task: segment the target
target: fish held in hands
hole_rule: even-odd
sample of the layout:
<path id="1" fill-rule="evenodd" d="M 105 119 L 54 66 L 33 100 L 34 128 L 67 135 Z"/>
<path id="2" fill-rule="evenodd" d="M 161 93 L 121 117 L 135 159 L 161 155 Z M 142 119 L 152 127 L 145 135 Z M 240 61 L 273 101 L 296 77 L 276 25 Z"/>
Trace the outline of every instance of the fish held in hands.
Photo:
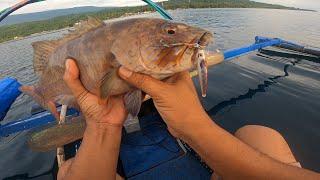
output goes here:
<path id="1" fill-rule="evenodd" d="M 95 18 L 90 18 L 86 21 L 82 21 L 75 26 L 75 30 L 61 39 L 46 41 L 42 41 L 33 43 L 34 53 L 34 69 L 36 74 L 39 75 L 39 82 L 33 86 L 23 86 L 19 89 L 27 94 L 31 95 L 38 103 L 49 110 L 58 118 L 58 113 L 55 106 L 57 104 L 65 104 L 71 107 L 79 108 L 75 99 L 63 79 L 66 59 L 71 57 L 76 61 L 80 71 L 80 79 L 87 90 L 103 99 L 115 95 L 126 94 L 127 108 L 133 116 L 137 115 L 139 111 L 141 100 L 141 93 L 132 93 L 135 91 L 139 91 L 118 77 L 117 70 L 120 66 L 124 66 L 132 71 L 147 74 L 157 79 L 161 80 L 179 72 L 193 69 L 197 66 L 198 60 L 198 51 L 208 45 L 212 40 L 212 33 L 200 28 L 161 19 L 145 18 L 130 19 L 108 23 L 107 24 Z M 198 72 L 206 72 L 203 67 L 205 64 L 202 60 L 199 66 L 203 69 Z"/>

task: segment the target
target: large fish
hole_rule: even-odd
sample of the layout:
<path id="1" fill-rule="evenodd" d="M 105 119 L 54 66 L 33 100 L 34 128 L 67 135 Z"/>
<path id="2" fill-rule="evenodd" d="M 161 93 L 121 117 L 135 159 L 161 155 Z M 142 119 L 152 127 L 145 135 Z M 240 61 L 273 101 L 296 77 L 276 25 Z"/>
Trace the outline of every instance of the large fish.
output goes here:
<path id="1" fill-rule="evenodd" d="M 59 40 L 43 41 L 33 43 L 34 53 L 34 71 L 39 77 L 39 82 L 33 86 L 22 86 L 20 90 L 31 96 L 42 106 L 52 112 L 58 120 L 59 115 L 56 109 L 56 104 L 64 104 L 73 107 L 78 108 L 75 98 L 63 80 L 63 76 L 65 69 L 65 62 L 67 58 L 72 58 L 76 60 L 80 71 L 80 79 L 87 90 L 103 99 L 115 95 L 125 94 L 126 107 L 128 111 L 132 116 L 136 116 L 139 111 L 141 103 L 141 92 L 134 88 L 118 77 L 117 70 L 121 65 L 133 71 L 150 75 L 155 78 L 161 80 L 171 76 L 179 72 L 196 68 L 200 68 L 199 73 L 206 72 L 204 59 L 199 58 L 199 51 L 209 44 L 213 38 L 212 33 L 206 30 L 184 24 L 161 19 L 147 18 L 128 19 L 105 24 L 105 23 L 94 18 L 90 18 L 86 21 L 79 22 L 74 28 L 74 31 Z M 206 75 L 203 75 L 204 79 L 202 84 L 206 85 Z M 205 90 L 201 93 L 205 96 Z"/>
<path id="2" fill-rule="evenodd" d="M 63 80 L 63 76 L 65 69 L 65 62 L 67 58 L 72 58 L 76 60 L 80 71 L 80 79 L 87 90 L 94 94 L 99 96 L 102 100 L 114 95 L 125 94 L 125 104 L 128 111 L 132 116 L 136 116 L 140 110 L 141 102 L 141 91 L 134 88 L 118 77 L 117 70 L 121 65 L 133 71 L 150 75 L 155 78 L 161 80 L 182 71 L 196 69 L 198 70 L 202 93 L 205 97 L 207 81 L 207 72 L 203 49 L 212 41 L 213 37 L 210 32 L 199 28 L 161 19 L 145 18 L 123 20 L 106 24 L 99 20 L 90 17 L 87 21 L 83 21 L 74 27 L 74 31 L 59 40 L 43 41 L 33 43 L 34 53 L 34 69 L 36 74 L 39 75 L 39 82 L 33 86 L 22 86 L 20 90 L 31 96 L 42 106 L 52 112 L 55 117 L 59 120 L 59 115 L 56 108 L 56 104 L 62 104 L 77 108 L 78 106 L 75 98 Z M 50 128 L 32 135 L 29 144 L 34 150 L 46 151 L 71 142 L 81 137 L 85 127 L 82 120 L 62 125 L 56 125 Z"/>

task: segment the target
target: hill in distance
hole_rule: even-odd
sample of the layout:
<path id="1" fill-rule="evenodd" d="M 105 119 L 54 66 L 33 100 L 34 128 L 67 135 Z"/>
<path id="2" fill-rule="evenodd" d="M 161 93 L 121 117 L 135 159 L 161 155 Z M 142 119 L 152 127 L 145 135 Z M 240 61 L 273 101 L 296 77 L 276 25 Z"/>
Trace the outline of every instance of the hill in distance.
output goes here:
<path id="1" fill-rule="evenodd" d="M 3 42 L 15 39 L 20 39 L 29 35 L 46 31 L 51 31 L 73 26 L 73 25 L 81 20 L 85 20 L 89 15 L 103 20 L 120 17 L 125 15 L 129 15 L 141 12 L 154 11 L 150 6 L 131 6 L 129 7 L 84 7 L 65 9 L 28 14 L 12 16 L 11 18 L 19 19 L 18 21 L 23 23 L 16 24 L 4 25 L 0 26 L 0 43 Z M 305 10 L 292 7 L 286 7 L 286 6 L 263 3 L 247 0 L 169 0 L 161 3 L 164 9 L 175 9 L 182 8 L 180 9 L 197 8 L 261 8 L 276 9 L 299 10 Z M 10 20 L 13 23 L 11 19 L 7 19 L 7 24 Z M 42 18 L 41 20 L 37 20 L 36 18 Z"/>
<path id="2" fill-rule="evenodd" d="M 0 21 L 0 26 L 7 25 L 23 23 L 24 22 L 37 21 L 49 19 L 59 16 L 61 16 L 73 14 L 77 14 L 91 12 L 95 12 L 103 10 L 111 9 L 113 7 L 102 7 L 88 6 L 84 6 L 82 7 L 77 7 L 64 9 L 60 9 L 47 11 L 40 12 L 30 13 L 23 14 L 11 15 L 6 18 L 1 22 Z"/>
<path id="3" fill-rule="evenodd" d="M 170 0 L 162 3 L 170 9 L 177 7 L 175 6 L 180 6 L 180 8 L 207 7 L 213 7 L 211 8 L 220 7 L 228 7 L 233 8 L 231 7 L 237 8 L 235 7 L 242 8 L 240 7 L 252 8 L 256 7 L 257 8 L 269 8 L 282 9 L 305 10 L 291 7 L 285 7 L 285 6 L 262 3 L 246 0 L 200 0 L 194 1 L 196 0 L 190 0 L 191 3 L 189 3 L 189 0 Z M 5 19 L 1 23 L 0 21 L 0 26 L 16 24 L 27 22 L 45 20 L 60 16 L 75 14 L 88 13 L 88 12 L 107 11 L 116 7 L 106 7 L 86 6 L 81 7 L 77 7 L 64 9 L 60 9 L 40 12 L 21 14 L 15 15 L 11 15 Z"/>

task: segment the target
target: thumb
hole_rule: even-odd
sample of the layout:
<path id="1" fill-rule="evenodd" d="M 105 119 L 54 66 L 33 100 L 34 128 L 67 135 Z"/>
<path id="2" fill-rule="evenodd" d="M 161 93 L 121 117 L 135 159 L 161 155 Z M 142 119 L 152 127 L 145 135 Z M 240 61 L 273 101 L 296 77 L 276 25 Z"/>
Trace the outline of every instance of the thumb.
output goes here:
<path id="1" fill-rule="evenodd" d="M 64 80 L 74 95 L 75 97 L 79 97 L 79 95 L 87 91 L 82 84 L 79 78 L 79 70 L 77 65 L 75 61 L 71 59 L 67 59 L 66 62 L 65 66 L 66 68 L 63 79 L 65 79 Z"/>
<path id="2" fill-rule="evenodd" d="M 157 96 L 160 91 L 161 87 L 163 87 L 165 84 L 163 82 L 153 78 L 150 76 L 138 73 L 133 72 L 130 70 L 122 66 L 119 69 L 119 73 L 120 77 L 126 81 L 130 84 L 143 91 L 151 96 Z"/>

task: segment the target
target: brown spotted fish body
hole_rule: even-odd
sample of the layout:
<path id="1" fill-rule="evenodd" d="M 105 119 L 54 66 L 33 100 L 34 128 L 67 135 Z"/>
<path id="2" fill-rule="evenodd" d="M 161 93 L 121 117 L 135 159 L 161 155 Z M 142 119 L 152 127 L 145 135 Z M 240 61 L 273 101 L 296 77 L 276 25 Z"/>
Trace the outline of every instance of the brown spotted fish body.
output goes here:
<path id="1" fill-rule="evenodd" d="M 80 23 L 76 26 L 74 31 L 59 40 L 43 41 L 33 43 L 34 51 L 34 68 L 35 72 L 40 78 L 39 82 L 33 86 L 25 86 L 21 87 L 22 91 L 32 96 L 39 104 L 48 109 L 58 118 L 55 104 L 65 104 L 72 107 L 78 107 L 77 103 L 71 92 L 63 80 L 63 76 L 65 69 L 65 62 L 67 58 L 75 59 L 80 71 L 80 79 L 87 90 L 103 99 L 114 95 L 127 94 L 128 100 L 126 104 L 128 111 L 135 116 L 139 111 L 141 100 L 141 93 L 119 78 L 117 74 L 117 70 L 121 65 L 133 71 L 150 75 L 153 77 L 161 80 L 181 71 L 193 69 L 197 63 L 195 60 L 199 48 L 195 45 L 206 46 L 212 39 L 212 34 L 205 30 L 180 23 L 159 19 L 147 18 L 129 19 L 106 24 L 99 20 L 90 17 L 88 20 Z"/>

